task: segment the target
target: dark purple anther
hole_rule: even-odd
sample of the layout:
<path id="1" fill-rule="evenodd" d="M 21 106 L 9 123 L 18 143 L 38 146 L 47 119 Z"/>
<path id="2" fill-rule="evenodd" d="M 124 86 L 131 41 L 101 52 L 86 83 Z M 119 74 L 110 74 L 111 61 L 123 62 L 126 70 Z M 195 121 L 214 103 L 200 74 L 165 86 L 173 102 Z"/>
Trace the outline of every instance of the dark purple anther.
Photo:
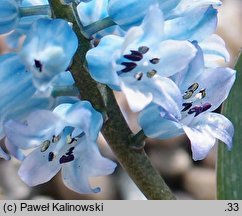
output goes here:
<path id="1" fill-rule="evenodd" d="M 35 59 L 34 58 L 35 67 L 39 69 L 39 72 L 42 72 L 42 65 L 40 61 Z"/>
<path id="2" fill-rule="evenodd" d="M 122 62 L 121 65 L 125 66 L 125 68 L 121 70 L 121 71 L 125 73 L 128 72 L 132 71 L 137 65 L 136 63 L 132 62 Z"/>
<path id="3" fill-rule="evenodd" d="M 160 60 L 159 58 L 154 58 L 150 60 L 150 63 L 154 64 L 158 64 Z"/>
<path id="4" fill-rule="evenodd" d="M 181 105 L 185 107 L 183 108 L 182 112 L 185 111 L 186 111 L 192 107 L 192 103 L 184 103 Z"/>
<path id="5" fill-rule="evenodd" d="M 138 61 L 142 60 L 143 56 L 142 53 L 141 53 L 137 51 L 131 50 L 131 54 L 128 55 L 124 55 L 124 59 L 125 58 L 132 61 Z"/>
<path id="6" fill-rule="evenodd" d="M 64 155 L 60 158 L 59 163 L 61 164 L 70 162 L 74 160 L 74 158 L 75 160 L 74 155 L 70 155 L 66 156 Z"/>
<path id="7" fill-rule="evenodd" d="M 203 113 L 204 112 L 211 108 L 212 105 L 210 103 L 206 103 L 202 105 L 203 109 Z"/>
<path id="8" fill-rule="evenodd" d="M 188 114 L 192 114 L 195 113 L 195 116 L 193 117 L 195 117 L 202 113 L 203 111 L 203 107 L 201 106 L 195 105 L 197 106 L 195 106 L 188 111 Z"/>
<path id="9" fill-rule="evenodd" d="M 54 153 L 52 152 L 50 152 L 48 156 L 48 160 L 51 161 L 54 159 Z"/>
<path id="10" fill-rule="evenodd" d="M 66 154 L 66 155 L 70 155 L 73 154 L 74 147 L 71 147 Z"/>

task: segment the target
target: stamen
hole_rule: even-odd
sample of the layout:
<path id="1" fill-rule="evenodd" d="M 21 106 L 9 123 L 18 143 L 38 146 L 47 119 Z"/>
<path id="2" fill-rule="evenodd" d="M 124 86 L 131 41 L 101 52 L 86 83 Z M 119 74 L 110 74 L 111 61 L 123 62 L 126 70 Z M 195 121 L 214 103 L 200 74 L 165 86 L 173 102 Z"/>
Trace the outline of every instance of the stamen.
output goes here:
<path id="1" fill-rule="evenodd" d="M 159 58 L 154 58 L 150 60 L 150 63 L 154 64 L 158 64 L 160 60 Z"/>
<path id="2" fill-rule="evenodd" d="M 128 72 L 132 71 L 137 65 L 136 63 L 132 62 L 123 62 L 120 64 L 125 66 L 125 68 L 121 70 L 121 71 L 125 73 Z"/>
<path id="3" fill-rule="evenodd" d="M 60 158 L 59 163 L 61 164 L 70 162 L 74 160 L 75 159 L 74 155 L 70 155 L 66 156 L 64 155 Z"/>
<path id="4" fill-rule="evenodd" d="M 59 135 L 56 136 L 54 135 L 53 134 L 52 141 L 54 143 L 58 142 L 61 138 L 61 136 Z"/>
<path id="5" fill-rule="evenodd" d="M 54 154 L 53 152 L 50 152 L 48 156 L 48 160 L 51 161 L 53 160 L 55 155 Z"/>
<path id="6" fill-rule="evenodd" d="M 197 99 L 201 99 L 205 98 L 206 94 L 206 90 L 204 89 L 200 90 L 202 91 L 198 91 L 200 92 L 196 94 L 195 97 Z"/>
<path id="7" fill-rule="evenodd" d="M 39 69 L 39 72 L 42 72 L 42 66 L 41 61 L 34 59 L 34 61 L 35 67 Z"/>
<path id="8" fill-rule="evenodd" d="M 185 100 L 191 98 L 194 92 L 193 90 L 188 90 L 188 92 L 187 90 L 183 96 L 183 100 L 184 98 Z"/>
<path id="9" fill-rule="evenodd" d="M 140 54 L 145 54 L 149 51 L 149 47 L 143 46 L 142 46 L 138 48 L 138 52 L 142 53 Z"/>
<path id="10" fill-rule="evenodd" d="M 71 143 L 72 139 L 71 134 L 68 134 L 66 138 L 66 143 L 69 144 Z"/>
<path id="11" fill-rule="evenodd" d="M 47 140 L 43 142 L 41 148 L 41 152 L 45 152 L 49 147 L 51 143 L 49 140 Z"/>
<path id="12" fill-rule="evenodd" d="M 182 110 L 183 112 L 186 111 L 192 107 L 192 103 L 183 103 L 182 106 L 184 106 L 184 109 Z"/>
<path id="13" fill-rule="evenodd" d="M 139 81 L 142 79 L 143 75 L 143 73 L 141 72 L 139 72 L 135 74 L 135 78 Z"/>
<path id="14" fill-rule="evenodd" d="M 190 90 L 194 92 L 198 89 L 199 85 L 198 83 L 195 83 L 191 85 L 188 89 L 190 92 Z"/>
<path id="15" fill-rule="evenodd" d="M 70 162 L 74 160 L 75 158 L 73 154 L 74 147 L 71 147 L 66 154 L 61 157 L 59 161 L 61 163 L 59 164 Z"/>
<path id="16" fill-rule="evenodd" d="M 147 73 L 147 77 L 149 78 L 153 78 L 157 73 L 157 71 L 153 69 L 154 70 L 152 70 L 148 72 Z"/>
<path id="17" fill-rule="evenodd" d="M 203 109 L 203 113 L 204 112 L 211 108 L 212 105 L 210 103 L 206 103 L 202 105 Z"/>
<path id="18" fill-rule="evenodd" d="M 195 117 L 202 113 L 203 111 L 203 107 L 201 106 L 195 105 L 197 106 L 195 106 L 188 111 L 188 114 L 192 114 L 195 113 L 195 116 L 193 117 Z"/>
<path id="19" fill-rule="evenodd" d="M 142 53 L 141 53 L 137 51 L 131 50 L 131 54 L 128 55 L 124 55 L 124 59 L 125 58 L 132 61 L 138 61 L 142 60 L 143 56 Z"/>

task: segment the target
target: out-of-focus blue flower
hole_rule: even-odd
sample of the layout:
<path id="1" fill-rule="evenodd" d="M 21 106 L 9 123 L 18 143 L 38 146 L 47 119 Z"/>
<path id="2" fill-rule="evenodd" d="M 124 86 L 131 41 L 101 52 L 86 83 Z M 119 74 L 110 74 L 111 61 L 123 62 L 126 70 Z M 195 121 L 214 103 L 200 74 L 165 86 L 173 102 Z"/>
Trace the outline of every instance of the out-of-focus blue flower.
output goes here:
<path id="1" fill-rule="evenodd" d="M 164 31 L 167 38 L 178 39 L 185 40 L 183 39 L 194 40 L 202 40 L 215 31 L 217 23 L 217 10 L 212 7 L 221 5 L 221 2 L 218 0 L 195 0 L 191 1 L 185 0 L 145 0 L 147 1 L 131 0 L 124 1 L 118 0 L 110 0 L 108 6 L 108 13 L 112 20 L 116 23 L 122 28 L 126 30 L 133 26 L 139 25 L 142 21 L 148 10 L 150 5 L 154 4 L 158 4 L 164 15 L 165 20 L 165 24 Z"/>
<path id="2" fill-rule="evenodd" d="M 88 51 L 86 56 L 90 73 L 93 78 L 97 81 L 106 84 L 114 90 L 122 90 L 126 96 L 130 107 L 134 111 L 140 111 L 152 101 L 163 106 L 166 109 L 170 109 L 174 110 L 174 100 L 178 100 L 176 96 L 179 90 L 175 84 L 170 79 L 166 78 L 185 69 L 195 55 L 196 51 L 195 47 L 190 43 L 186 41 L 163 40 L 163 17 L 158 7 L 152 7 L 143 22 L 141 26 L 130 29 L 127 33 L 125 37 L 121 37 L 113 35 L 106 36 L 102 38 L 98 46 Z"/>
<path id="3" fill-rule="evenodd" d="M 194 160 L 200 160 L 205 158 L 211 148 L 214 146 L 216 137 L 226 143 L 229 149 L 232 147 L 232 139 L 234 131 L 232 123 L 222 115 L 210 112 L 218 108 L 227 97 L 232 86 L 235 80 L 235 71 L 229 68 L 205 68 L 204 63 L 203 54 L 200 48 L 195 44 L 197 46 L 198 52 L 195 59 L 191 63 L 188 69 L 174 76 L 173 79 L 183 94 L 182 96 L 182 103 L 177 102 L 177 109 L 180 109 L 180 118 L 176 117 L 177 114 L 153 104 L 149 106 L 140 113 L 139 118 L 139 123 L 147 136 L 154 138 L 165 139 L 178 136 L 185 133 L 190 140 Z"/>
<path id="4" fill-rule="evenodd" d="M 58 101 L 51 94 L 61 88 L 68 88 L 73 86 L 74 80 L 69 71 L 65 71 L 70 63 L 72 57 L 77 48 L 77 39 L 74 33 L 65 20 L 54 20 L 44 19 L 36 22 L 26 37 L 24 44 L 18 55 L 16 54 L 8 54 L 0 56 L 0 78 L 1 88 L 0 94 L 1 98 L 0 107 L 0 140 L 4 137 L 3 125 L 7 120 L 12 119 L 23 120 L 28 113 L 37 109 L 51 109 Z M 69 39 L 73 40 L 68 44 L 65 42 Z M 2 157 L 6 158 L 6 156 L 1 154 Z M 43 32 L 45 33 L 43 37 Z"/>
<path id="5" fill-rule="evenodd" d="M 0 3 L 0 34 L 9 33 L 6 38 L 7 44 L 12 48 L 18 48 L 21 36 L 25 35 L 29 29 L 33 22 L 41 18 L 51 17 L 51 11 L 48 4 L 48 0 L 3 0 L 5 1 Z M 39 6 L 39 8 L 31 9 L 34 8 L 35 6 Z M 12 10 L 14 6 L 17 10 Z M 7 1 L 7 4 L 3 3 Z M 11 3 L 12 7 L 9 7 Z M 5 12 L 1 12 L 2 9 Z"/>
<path id="6" fill-rule="evenodd" d="M 27 34 L 21 50 L 19 51 L 19 55 L 21 59 L 26 66 L 28 70 L 32 72 L 33 76 L 33 80 L 38 89 L 45 91 L 49 86 L 50 81 L 58 74 L 62 72 L 66 71 L 78 46 L 78 41 L 76 35 L 66 21 L 59 19 L 40 19 L 33 23 L 31 28 Z"/>
<path id="7" fill-rule="evenodd" d="M 115 163 L 101 156 L 96 143 L 97 137 L 103 122 L 102 115 L 95 110 L 93 108 L 89 102 L 83 101 L 72 104 L 62 104 L 55 108 L 53 112 L 45 110 L 39 110 L 30 114 L 25 123 L 21 123 L 14 121 L 7 121 L 4 128 L 7 135 L 6 141 L 6 145 L 13 149 L 18 150 L 18 155 L 21 149 L 25 149 L 36 148 L 23 161 L 19 170 L 19 174 L 22 180 L 31 186 L 34 186 L 48 181 L 62 169 L 63 180 L 66 186 L 75 191 L 81 193 L 96 193 L 100 191 L 100 188 L 91 188 L 88 177 L 112 174 L 116 166 Z"/>
<path id="8" fill-rule="evenodd" d="M 108 0 L 93 0 L 89 2 L 81 2 L 77 7 L 77 9 L 80 20 L 82 23 L 84 27 L 89 25 L 97 21 L 104 19 L 104 18 L 108 17 L 107 7 L 108 5 Z M 117 26 L 112 26 L 105 29 L 99 32 L 95 35 L 93 36 L 96 38 L 100 38 L 104 36 L 105 35 L 111 34 L 120 35 L 124 35 L 125 32 L 118 26 L 116 25 Z"/>
<path id="9" fill-rule="evenodd" d="M 0 4 L 0 34 L 8 33 L 9 32 L 13 30 L 23 31 L 26 30 L 26 26 L 30 27 L 33 21 L 34 21 L 39 18 L 43 17 L 43 15 L 35 15 L 31 16 L 31 14 L 28 14 L 27 19 L 24 11 L 27 7 L 29 10 L 31 6 L 44 5 L 48 5 L 48 1 L 46 0 L 25 0 L 21 1 L 13 0 L 2 0 Z M 28 22 L 25 21 L 28 20 Z M 25 28 L 22 27 L 24 26 Z"/>
<path id="10" fill-rule="evenodd" d="M 1 99 L 0 104 L 0 140 L 4 137 L 3 125 L 5 121 L 12 118 L 15 119 L 20 119 L 30 112 L 38 108 L 50 108 L 53 104 L 53 98 L 42 97 L 41 94 L 35 96 L 36 89 L 32 82 L 32 76 L 31 72 L 26 71 L 24 66 L 19 59 L 17 55 L 13 54 L 9 54 L 0 56 L 0 95 Z M 1 157 L 9 160 L 9 156 L 7 157 L 0 153 Z"/>
<path id="11" fill-rule="evenodd" d="M 9 32 L 15 28 L 19 22 L 20 18 L 19 13 L 19 7 L 18 3 L 14 0 L 2 0 L 0 3 L 0 34 L 3 34 Z"/>

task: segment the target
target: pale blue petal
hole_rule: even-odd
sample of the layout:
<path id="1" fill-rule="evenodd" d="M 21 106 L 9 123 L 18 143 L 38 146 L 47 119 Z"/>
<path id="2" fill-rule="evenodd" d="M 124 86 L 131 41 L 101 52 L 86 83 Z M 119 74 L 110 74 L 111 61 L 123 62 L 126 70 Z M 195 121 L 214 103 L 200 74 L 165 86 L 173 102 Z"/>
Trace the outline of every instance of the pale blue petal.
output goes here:
<path id="1" fill-rule="evenodd" d="M 40 148 L 35 149 L 35 150 L 28 155 L 22 163 L 18 172 L 18 173 L 20 177 L 24 182 L 30 186 L 35 186 L 49 181 L 50 180 L 57 174 L 61 167 L 59 163 L 59 160 L 55 159 L 51 161 L 48 160 L 49 154 L 54 148 L 55 146 L 51 144 L 47 151 L 43 152 L 41 152 Z"/>
<path id="2" fill-rule="evenodd" d="M 41 110 L 30 113 L 26 120 L 27 125 L 11 120 L 10 120 L 4 124 L 4 130 L 7 137 L 10 142 L 14 145 L 20 148 L 25 149 L 36 147 L 42 144 L 42 142 L 46 141 L 47 140 L 51 140 L 54 135 L 59 135 L 62 130 L 63 130 L 64 126 L 57 116 L 50 111 L 46 110 Z"/>
<path id="3" fill-rule="evenodd" d="M 115 163 L 101 156 L 101 155 L 96 144 L 89 141 L 90 140 L 86 140 L 78 146 L 87 146 L 79 149 L 78 158 L 72 162 L 63 165 L 62 172 L 63 179 L 66 186 L 75 191 L 81 193 L 96 193 L 100 191 L 100 189 L 96 187 L 97 188 L 91 188 L 89 181 L 89 177 L 108 175 L 114 172 L 116 165 Z"/>
<path id="4" fill-rule="evenodd" d="M 25 155 L 24 154 L 18 147 L 14 145 L 6 138 L 5 139 L 5 145 L 10 154 L 16 158 L 17 159 L 21 161 L 23 161 L 25 159 Z"/>
<path id="5" fill-rule="evenodd" d="M 90 139 L 95 140 L 96 140 L 103 123 L 103 119 L 101 114 L 94 109 L 90 103 L 91 102 L 85 101 L 80 101 L 80 102 L 73 104 L 62 104 L 55 108 L 53 112 L 57 115 L 58 115 L 66 121 L 68 125 L 82 129 Z"/>
<path id="6" fill-rule="evenodd" d="M 77 7 L 78 14 L 83 26 L 86 26 L 95 22 L 99 20 L 101 20 L 107 17 L 108 17 L 107 8 L 108 4 L 108 0 L 91 0 L 93 1 L 85 2 L 81 2 Z M 93 37 L 99 39 L 106 35 L 112 34 L 117 35 L 123 36 L 125 33 L 120 27 L 116 25 L 117 26 L 112 26 L 102 30 L 97 33 L 98 34 L 93 35 Z"/>
<path id="7" fill-rule="evenodd" d="M 1 0 L 0 9 L 0 34 L 3 34 L 9 32 L 14 29 L 17 25 L 19 21 L 19 8 L 18 3 L 14 0 Z"/>
<path id="8" fill-rule="evenodd" d="M 180 0 L 180 3 L 171 11 L 170 11 L 169 15 L 170 19 L 172 17 L 181 16 L 195 10 L 199 9 L 206 8 L 211 5 L 215 7 L 221 6 L 222 2 L 218 0 Z"/>
<path id="9" fill-rule="evenodd" d="M 204 71 L 204 58 L 203 53 L 201 49 L 197 44 L 196 42 L 193 42 L 194 46 L 196 47 L 197 51 L 196 55 L 190 63 L 188 67 L 181 72 L 176 74 L 172 77 L 172 80 L 177 84 L 183 94 L 193 83 L 197 82 L 197 81 Z"/>
<path id="10" fill-rule="evenodd" d="M 0 146 L 0 158 L 2 158 L 6 160 L 10 160 L 11 158 L 9 154 L 8 154 L 4 151 L 3 150 Z"/>
<path id="11" fill-rule="evenodd" d="M 150 6 L 144 18 L 140 27 L 143 29 L 144 33 L 142 37 L 140 42 L 144 41 L 148 44 L 151 44 L 157 42 L 155 41 L 159 42 L 163 37 L 164 33 L 164 19 L 162 11 L 159 9 L 158 5 L 153 5 L 155 6 Z M 150 40 L 151 42 L 148 41 Z"/>
<path id="12" fill-rule="evenodd" d="M 212 106 L 211 110 L 214 110 L 218 108 L 221 104 L 228 96 L 231 89 L 235 81 L 236 72 L 232 69 L 228 68 L 217 68 L 213 69 L 207 69 L 199 76 L 197 80 L 191 80 L 191 85 L 196 82 L 200 84 L 200 88 L 205 88 L 206 90 L 206 97 L 201 101 L 204 103 L 210 103 Z"/>
<path id="13" fill-rule="evenodd" d="M 156 0 L 149 0 L 143 1 L 141 4 L 140 0 L 132 0 L 126 1 L 114 0 L 110 0 L 108 6 L 108 13 L 112 20 L 116 23 L 122 28 L 126 30 L 133 26 L 137 26 L 140 25 L 150 6 L 150 5 L 154 4 L 158 1 Z"/>
<path id="14" fill-rule="evenodd" d="M 158 74 L 164 77 L 168 77 L 174 75 L 174 74 L 183 70 L 188 67 L 188 66 L 191 61 L 195 56 L 197 51 L 195 47 L 190 43 L 186 41 L 164 40 L 166 41 L 163 41 L 158 44 L 154 45 L 152 54 L 155 56 L 159 57 L 159 63 L 151 66 L 158 72 Z"/>
<path id="15" fill-rule="evenodd" d="M 108 15 L 107 10 L 108 0 L 93 0 L 89 2 L 88 3 L 84 2 L 79 3 L 77 7 L 78 14 L 83 26 L 86 26 L 95 22 L 102 19 L 106 18 Z"/>
<path id="16" fill-rule="evenodd" d="M 143 130 L 146 136 L 150 137 L 151 138 L 166 139 L 178 136 L 184 134 L 184 132 L 181 125 L 174 117 L 168 115 L 170 114 L 168 113 L 159 107 L 159 106 L 152 104 L 140 112 L 138 119 L 139 124 Z"/>
<path id="17" fill-rule="evenodd" d="M 165 34 L 168 39 L 183 40 L 188 40 L 192 41 L 194 40 L 201 41 L 203 40 L 215 32 L 217 24 L 217 10 L 212 8 L 212 7 L 207 8 L 209 9 L 204 8 L 193 11 L 184 15 L 185 16 L 174 18 L 176 19 L 167 20 L 165 23 Z"/>
<path id="18" fill-rule="evenodd" d="M 231 149 L 232 147 L 232 140 L 234 133 L 234 129 L 233 125 L 227 118 L 220 114 L 214 113 L 208 112 L 210 113 L 205 113 L 198 116 L 199 117 L 194 118 L 194 122 L 193 120 L 191 127 L 196 127 L 196 128 L 201 130 L 205 130 L 211 134 L 213 136 L 218 139 L 222 141 L 227 145 L 228 149 Z"/>
<path id="19" fill-rule="evenodd" d="M 226 47 L 225 43 L 222 38 L 217 35 L 214 34 L 210 36 L 210 37 L 199 43 L 199 45 L 202 49 L 203 51 L 206 64 L 207 66 L 207 62 L 208 62 L 221 59 L 221 58 L 228 62 L 230 61 L 230 55 Z"/>
<path id="20" fill-rule="evenodd" d="M 66 71 L 64 72 L 62 72 L 57 75 L 52 79 L 51 84 L 53 86 L 70 86 L 74 84 L 75 82 L 75 81 L 71 73 L 72 72 Z"/>
<path id="21" fill-rule="evenodd" d="M 121 49 L 122 44 L 124 39 L 118 36 L 111 35 L 103 38 L 101 40 L 98 46 L 88 51 L 86 57 L 88 63 L 88 67 L 90 74 L 94 80 L 98 81 L 98 82 L 106 84 L 110 86 L 116 90 L 118 90 L 120 85 L 119 78 L 116 72 L 115 68 L 116 64 L 115 61 L 118 56 L 116 58 L 117 52 L 117 50 Z"/>
<path id="22" fill-rule="evenodd" d="M 183 128 L 190 141 L 191 145 L 192 155 L 193 160 L 200 160 L 204 159 L 215 144 L 216 140 L 214 136 L 209 133 L 206 129 L 201 128 L 191 127 L 183 126 Z"/>
<path id="23" fill-rule="evenodd" d="M 180 111 L 182 103 L 182 96 L 179 89 L 173 81 L 169 79 L 164 77 L 160 77 L 156 76 L 151 79 L 148 79 L 142 82 L 138 83 L 136 79 L 126 80 L 122 83 L 121 88 L 125 95 L 129 105 L 132 111 L 135 112 L 141 111 L 143 109 L 152 101 L 157 104 L 161 106 L 166 110 L 169 110 L 170 113 L 179 118 L 180 116 Z"/>
<path id="24" fill-rule="evenodd" d="M 158 0 L 160 8 L 163 12 L 165 15 L 165 17 L 169 17 L 170 14 L 172 9 L 174 9 L 178 4 L 181 0 Z"/>

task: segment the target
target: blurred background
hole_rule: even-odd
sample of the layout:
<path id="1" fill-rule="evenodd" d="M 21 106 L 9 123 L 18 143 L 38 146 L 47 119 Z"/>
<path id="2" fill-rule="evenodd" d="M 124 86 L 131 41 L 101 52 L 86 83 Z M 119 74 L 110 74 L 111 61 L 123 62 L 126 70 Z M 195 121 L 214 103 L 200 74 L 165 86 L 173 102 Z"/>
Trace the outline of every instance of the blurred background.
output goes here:
<path id="1" fill-rule="evenodd" d="M 186 199 L 184 200 L 198 199 L 207 200 L 216 199 L 216 145 L 205 160 L 197 162 L 192 161 L 189 143 L 186 137 L 180 137 L 172 140 L 158 141 L 148 139 L 145 148 L 153 164 L 165 180 L 178 199 Z M 39 186 L 31 188 L 25 185 L 16 174 L 20 163 L 16 160 L 6 161 L 0 159 L 0 199 L 101 199 L 108 200 L 112 199 L 119 200 L 141 200 L 146 199 L 122 168 L 119 165 L 114 174 L 109 176 L 96 178 L 91 180 L 93 186 L 99 186 L 103 189 L 101 193 L 92 195 L 81 195 L 71 191 L 63 185 L 60 174 L 58 175 L 49 182 Z M 219 10 L 219 20 L 217 33 L 225 40 L 228 49 L 231 55 L 231 61 L 229 64 L 232 68 L 235 63 L 242 45 L 242 0 L 225 0 L 223 5 Z M 132 130 L 136 133 L 139 129 L 136 123 L 136 115 L 131 113 L 122 94 L 116 93 L 117 99 L 121 107 Z M 116 160 L 114 156 L 105 141 L 100 135 L 99 142 L 101 151 L 103 155 L 111 159 Z M 0 53 L 6 52 L 7 48 L 4 42 L 4 38 L 0 36 Z"/>

